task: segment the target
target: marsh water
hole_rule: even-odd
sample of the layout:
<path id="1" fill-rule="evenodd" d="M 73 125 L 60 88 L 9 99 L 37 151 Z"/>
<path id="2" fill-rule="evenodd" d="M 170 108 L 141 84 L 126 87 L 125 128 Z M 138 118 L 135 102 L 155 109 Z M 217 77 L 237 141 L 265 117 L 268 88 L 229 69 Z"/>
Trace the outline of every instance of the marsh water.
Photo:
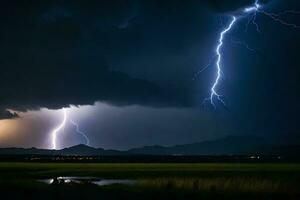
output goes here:
<path id="1" fill-rule="evenodd" d="M 94 177 L 56 177 L 49 179 L 43 179 L 38 181 L 41 182 L 51 185 L 63 185 L 82 184 L 86 185 L 91 184 L 101 186 L 111 185 L 114 184 L 133 185 L 135 182 L 135 180 L 125 179 L 105 179 Z"/>

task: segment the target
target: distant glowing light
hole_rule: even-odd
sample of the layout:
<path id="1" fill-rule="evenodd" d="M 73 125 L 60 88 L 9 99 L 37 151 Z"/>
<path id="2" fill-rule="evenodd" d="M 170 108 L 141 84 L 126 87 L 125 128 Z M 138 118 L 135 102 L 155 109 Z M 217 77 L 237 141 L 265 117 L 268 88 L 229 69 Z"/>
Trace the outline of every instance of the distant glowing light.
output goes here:
<path id="1" fill-rule="evenodd" d="M 57 142 L 56 140 L 58 132 L 65 126 L 67 118 L 67 112 L 65 108 L 62 109 L 63 113 L 63 120 L 58 127 L 57 127 L 53 130 L 51 136 L 52 134 L 52 149 L 56 149 L 57 147 Z"/>

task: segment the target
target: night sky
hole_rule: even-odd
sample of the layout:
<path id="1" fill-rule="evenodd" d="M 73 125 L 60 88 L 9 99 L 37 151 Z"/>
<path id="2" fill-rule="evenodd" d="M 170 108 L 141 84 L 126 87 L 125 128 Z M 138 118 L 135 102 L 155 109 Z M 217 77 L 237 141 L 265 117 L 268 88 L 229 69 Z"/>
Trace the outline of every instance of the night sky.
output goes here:
<path id="1" fill-rule="evenodd" d="M 230 16 L 239 13 L 254 1 L 224 0 L 183 1 L 179 0 L 151 0 L 55 1 L 15 1 L 1 1 L 0 14 L 0 67 L 1 71 L 0 86 L 0 147 L 12 146 L 50 148 L 50 132 L 62 121 L 62 107 L 67 108 L 68 116 L 78 123 L 80 127 L 89 137 L 91 146 L 97 147 L 121 149 L 147 145 L 168 145 L 183 144 L 215 139 L 233 135 L 252 135 L 261 136 L 271 142 L 300 144 L 299 120 L 300 104 L 300 61 L 299 57 L 300 37 L 300 29 L 285 26 L 261 14 L 256 15 L 260 33 L 251 22 L 246 32 L 247 17 L 240 19 L 224 40 L 223 55 L 223 78 L 217 90 L 224 96 L 226 107 L 218 102 L 216 109 L 202 104 L 204 99 L 209 96 L 210 88 L 215 78 L 216 68 L 212 65 L 195 77 L 198 71 L 208 64 L 214 54 L 220 32 L 230 21 Z M 270 0 L 261 2 L 265 11 L 277 13 L 286 10 L 300 10 L 300 0 Z M 60 148 L 84 142 L 83 138 L 77 134 L 73 125 L 67 122 L 64 132 L 60 133 L 58 144 Z M 300 14 L 290 14 L 281 16 L 286 21 L 300 25 Z"/>

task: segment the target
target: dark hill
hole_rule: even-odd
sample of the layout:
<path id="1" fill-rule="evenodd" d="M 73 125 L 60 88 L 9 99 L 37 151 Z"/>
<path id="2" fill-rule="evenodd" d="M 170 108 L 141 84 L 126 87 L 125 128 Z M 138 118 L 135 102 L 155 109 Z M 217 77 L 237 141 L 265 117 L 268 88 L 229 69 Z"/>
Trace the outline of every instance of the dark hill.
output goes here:
<path id="1" fill-rule="evenodd" d="M 0 149 L 0 155 L 59 155 L 66 156 L 70 155 L 85 156 L 99 156 L 130 155 L 238 155 L 259 154 L 294 155 L 300 155 L 300 145 L 288 146 L 273 145 L 267 142 L 264 138 L 255 136 L 229 136 L 227 137 L 210 141 L 205 141 L 191 144 L 177 145 L 168 147 L 155 145 L 153 146 L 147 146 L 139 148 L 134 148 L 127 151 L 110 150 L 106 150 L 102 148 L 96 148 L 81 144 L 59 150 L 55 150 L 31 148 L 4 148 Z"/>
<path id="2" fill-rule="evenodd" d="M 228 136 L 228 137 L 216 140 L 210 141 L 206 141 L 197 143 L 181 145 L 177 145 L 169 147 L 157 146 L 146 146 L 141 148 L 137 148 L 129 150 L 130 153 L 135 154 L 141 154 L 164 155 L 223 155 L 242 154 L 246 154 L 264 152 L 270 151 L 271 145 L 266 142 L 263 138 L 255 136 Z"/>

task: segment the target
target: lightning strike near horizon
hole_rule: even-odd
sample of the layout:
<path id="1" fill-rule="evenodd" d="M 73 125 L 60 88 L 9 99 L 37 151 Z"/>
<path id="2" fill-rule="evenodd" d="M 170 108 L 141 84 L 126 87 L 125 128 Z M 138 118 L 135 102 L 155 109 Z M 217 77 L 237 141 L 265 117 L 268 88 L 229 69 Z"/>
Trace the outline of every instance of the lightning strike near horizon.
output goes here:
<path id="1" fill-rule="evenodd" d="M 70 122 L 76 127 L 76 132 L 78 133 L 85 139 L 86 143 L 85 144 L 89 146 L 90 141 L 89 140 L 89 139 L 86 134 L 79 129 L 79 125 L 72 120 L 70 118 Z"/>
<path id="2" fill-rule="evenodd" d="M 90 142 L 89 139 L 86 134 L 79 129 L 79 125 L 72 120 L 70 119 L 68 120 L 68 114 L 66 109 L 64 108 L 62 109 L 63 113 L 63 119 L 61 123 L 53 130 L 51 134 L 52 140 L 52 149 L 57 149 L 57 138 L 59 132 L 63 130 L 64 130 L 67 120 L 72 124 L 72 125 L 76 127 L 76 132 L 80 134 L 85 139 L 86 143 L 86 145 L 89 145 Z"/>
<path id="3" fill-rule="evenodd" d="M 51 137 L 52 135 L 52 149 L 56 149 L 57 147 L 56 139 L 57 137 L 58 132 L 62 129 L 63 129 L 66 123 L 67 117 L 67 112 L 65 108 L 62 109 L 63 113 L 63 119 L 59 126 L 55 128 L 52 132 Z"/>
<path id="4" fill-rule="evenodd" d="M 294 28 L 300 28 L 300 26 L 296 24 L 290 23 L 283 20 L 280 17 L 284 15 L 291 14 L 300 14 L 300 11 L 289 10 L 283 11 L 279 13 L 270 13 L 262 9 L 263 6 L 259 4 L 259 0 L 256 0 L 253 5 L 248 7 L 244 8 L 242 14 L 235 16 L 231 16 L 231 20 L 229 24 L 220 32 L 217 46 L 215 50 L 215 57 L 217 58 L 215 62 L 216 70 L 216 77 L 214 81 L 210 90 L 210 96 L 204 99 L 203 104 L 208 101 L 215 109 L 216 107 L 214 100 L 215 99 L 219 100 L 225 107 L 225 103 L 222 97 L 223 96 L 219 94 L 217 90 L 219 83 L 222 77 L 222 52 L 221 50 L 223 46 L 224 42 L 224 38 L 226 34 L 232 29 L 236 22 L 239 18 L 248 17 L 248 20 L 246 24 L 246 28 L 245 33 L 248 29 L 248 27 L 251 23 L 256 27 L 256 31 L 260 33 L 260 27 L 256 21 L 258 13 L 262 14 L 268 17 L 274 21 L 286 26 Z M 209 67 L 211 62 L 209 64 L 197 72 L 196 76 L 197 75 L 202 72 Z M 253 51 L 247 44 L 243 42 L 238 42 L 244 45 L 249 50 Z"/>

